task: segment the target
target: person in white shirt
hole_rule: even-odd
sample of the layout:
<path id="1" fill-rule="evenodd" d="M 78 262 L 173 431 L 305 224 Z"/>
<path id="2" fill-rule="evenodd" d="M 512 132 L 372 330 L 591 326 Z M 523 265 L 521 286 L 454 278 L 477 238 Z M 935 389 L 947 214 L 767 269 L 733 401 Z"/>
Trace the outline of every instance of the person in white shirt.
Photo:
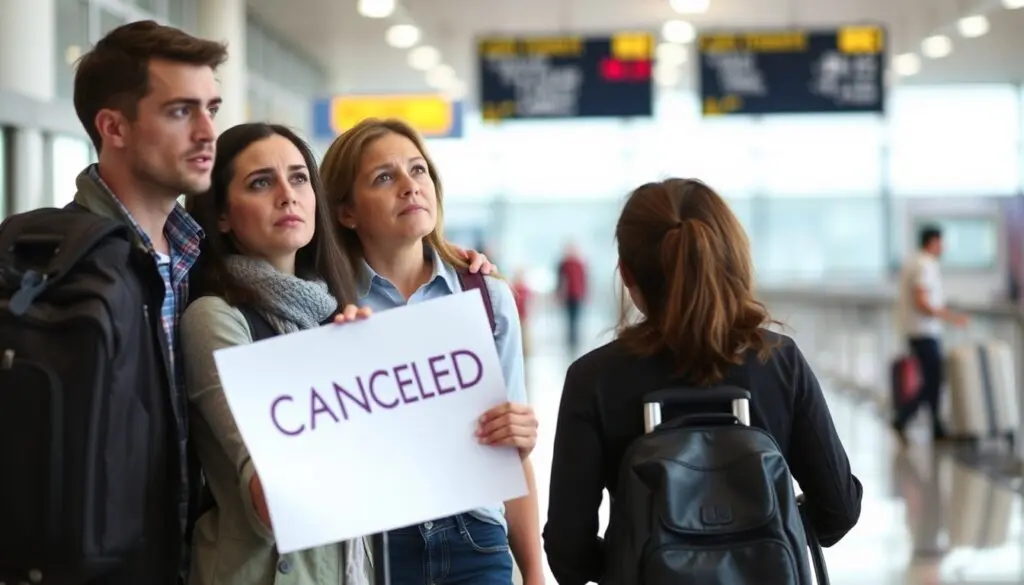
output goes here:
<path id="1" fill-rule="evenodd" d="M 943 378 L 943 357 L 940 338 L 943 332 L 944 322 L 960 326 L 966 324 L 966 317 L 947 309 L 939 262 L 943 246 L 941 230 L 934 226 L 926 226 L 920 231 L 919 248 L 906 264 L 901 274 L 899 294 L 899 308 L 902 333 L 908 341 L 909 349 L 918 363 L 921 375 L 921 388 L 914 400 L 909 401 L 897 409 L 893 426 L 902 441 L 906 442 L 905 427 L 921 406 L 927 404 L 931 411 L 934 438 L 938 440 L 945 438 L 946 434 L 939 414 L 940 394 Z"/>

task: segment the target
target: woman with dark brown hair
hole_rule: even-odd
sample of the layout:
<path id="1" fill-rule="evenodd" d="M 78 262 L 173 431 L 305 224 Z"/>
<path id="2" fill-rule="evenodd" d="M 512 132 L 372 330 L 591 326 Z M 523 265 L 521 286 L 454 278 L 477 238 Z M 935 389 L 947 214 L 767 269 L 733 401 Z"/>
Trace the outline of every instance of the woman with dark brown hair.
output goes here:
<path id="1" fill-rule="evenodd" d="M 624 307 L 617 338 L 573 362 L 567 373 L 557 423 L 544 542 L 550 567 L 560 585 L 602 582 L 606 555 L 598 529 L 598 510 L 606 487 L 614 508 L 619 469 L 628 446 L 645 432 L 643 397 L 652 391 L 679 385 L 698 387 L 729 384 L 750 390 L 750 423 L 773 436 L 805 495 L 807 513 L 822 545 L 831 546 L 849 532 L 859 518 L 862 489 L 835 429 L 817 379 L 793 339 L 767 329 L 773 322 L 764 306 L 754 297 L 752 264 L 747 236 L 724 200 L 708 186 L 696 180 L 672 179 L 639 187 L 629 196 L 616 227 L 620 274 L 634 308 Z"/>
<path id="2" fill-rule="evenodd" d="M 213 354 L 220 349 L 253 343 L 262 327 L 278 335 L 310 329 L 334 320 L 338 314 L 356 318 L 352 269 L 332 238 L 328 207 L 316 170 L 316 160 L 306 144 L 288 128 L 273 124 L 247 123 L 231 127 L 219 136 L 209 193 L 187 198 L 187 208 L 206 232 L 200 262 L 194 272 L 196 296 L 184 313 L 181 328 L 187 396 L 192 413 L 190 438 L 203 467 L 214 502 L 197 520 L 192 540 L 192 563 L 188 585 L 270 585 L 276 583 L 311 584 L 327 581 L 349 585 L 367 585 L 372 581 L 369 548 L 362 538 L 287 554 L 277 554 L 275 536 L 261 481 L 225 398 Z"/>

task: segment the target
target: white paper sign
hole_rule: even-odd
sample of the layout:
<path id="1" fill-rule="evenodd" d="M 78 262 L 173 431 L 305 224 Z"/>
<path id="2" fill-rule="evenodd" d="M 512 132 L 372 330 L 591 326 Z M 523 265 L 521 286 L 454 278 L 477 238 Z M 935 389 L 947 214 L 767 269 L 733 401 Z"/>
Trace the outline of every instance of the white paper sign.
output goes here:
<path id="1" fill-rule="evenodd" d="M 377 313 L 365 321 L 327 326 L 215 352 L 215 359 L 227 400 L 264 487 L 279 552 L 285 553 L 407 526 L 524 496 L 528 491 L 517 449 L 480 445 L 475 437 L 479 416 L 508 398 L 487 315 L 478 289 Z"/>

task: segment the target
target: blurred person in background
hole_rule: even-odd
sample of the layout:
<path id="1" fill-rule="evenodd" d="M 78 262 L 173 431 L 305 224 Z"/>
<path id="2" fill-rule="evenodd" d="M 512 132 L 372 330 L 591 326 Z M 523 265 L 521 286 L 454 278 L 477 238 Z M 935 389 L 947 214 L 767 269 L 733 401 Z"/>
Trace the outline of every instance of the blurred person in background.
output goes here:
<path id="1" fill-rule="evenodd" d="M 532 299 L 532 291 L 529 286 L 526 277 L 526 268 L 520 267 L 514 274 L 511 284 L 517 307 L 521 325 L 523 342 L 523 349 L 524 357 L 528 357 L 530 352 L 529 329 L 529 310 Z"/>
<path id="2" fill-rule="evenodd" d="M 563 256 L 556 269 L 557 281 L 556 289 L 558 298 L 565 312 L 567 332 L 567 343 L 570 353 L 575 356 L 579 349 L 581 313 L 587 296 L 587 269 L 576 245 L 571 242 L 566 246 Z"/>
<path id="3" fill-rule="evenodd" d="M 900 276 L 898 308 L 898 320 L 902 335 L 907 341 L 911 353 L 917 363 L 921 379 L 920 388 L 915 397 L 898 407 L 892 426 L 902 444 L 907 444 L 905 428 L 921 407 L 927 404 L 931 415 L 933 439 L 943 441 L 947 436 L 940 412 L 944 357 L 941 341 L 945 322 L 964 327 L 967 322 L 967 316 L 948 310 L 942 280 L 940 260 L 943 251 L 943 241 L 941 229 L 936 226 L 924 226 L 919 233 L 919 247 L 906 262 Z"/>

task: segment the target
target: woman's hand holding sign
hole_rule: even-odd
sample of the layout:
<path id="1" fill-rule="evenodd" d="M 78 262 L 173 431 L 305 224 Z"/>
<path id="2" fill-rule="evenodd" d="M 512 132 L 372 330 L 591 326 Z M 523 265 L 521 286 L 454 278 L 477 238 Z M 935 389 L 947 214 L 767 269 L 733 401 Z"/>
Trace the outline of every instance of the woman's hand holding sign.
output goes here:
<path id="1" fill-rule="evenodd" d="M 490 410 L 481 417 L 477 435 L 481 443 L 496 446 L 514 446 L 519 449 L 520 457 L 524 459 L 528 457 L 536 445 L 538 422 L 532 407 L 525 404 L 507 402 Z"/>
<path id="2" fill-rule="evenodd" d="M 350 304 L 345 307 L 343 311 L 336 315 L 334 319 L 334 324 L 341 324 L 364 319 L 372 315 L 372 309 L 365 307 L 361 308 Z"/>

